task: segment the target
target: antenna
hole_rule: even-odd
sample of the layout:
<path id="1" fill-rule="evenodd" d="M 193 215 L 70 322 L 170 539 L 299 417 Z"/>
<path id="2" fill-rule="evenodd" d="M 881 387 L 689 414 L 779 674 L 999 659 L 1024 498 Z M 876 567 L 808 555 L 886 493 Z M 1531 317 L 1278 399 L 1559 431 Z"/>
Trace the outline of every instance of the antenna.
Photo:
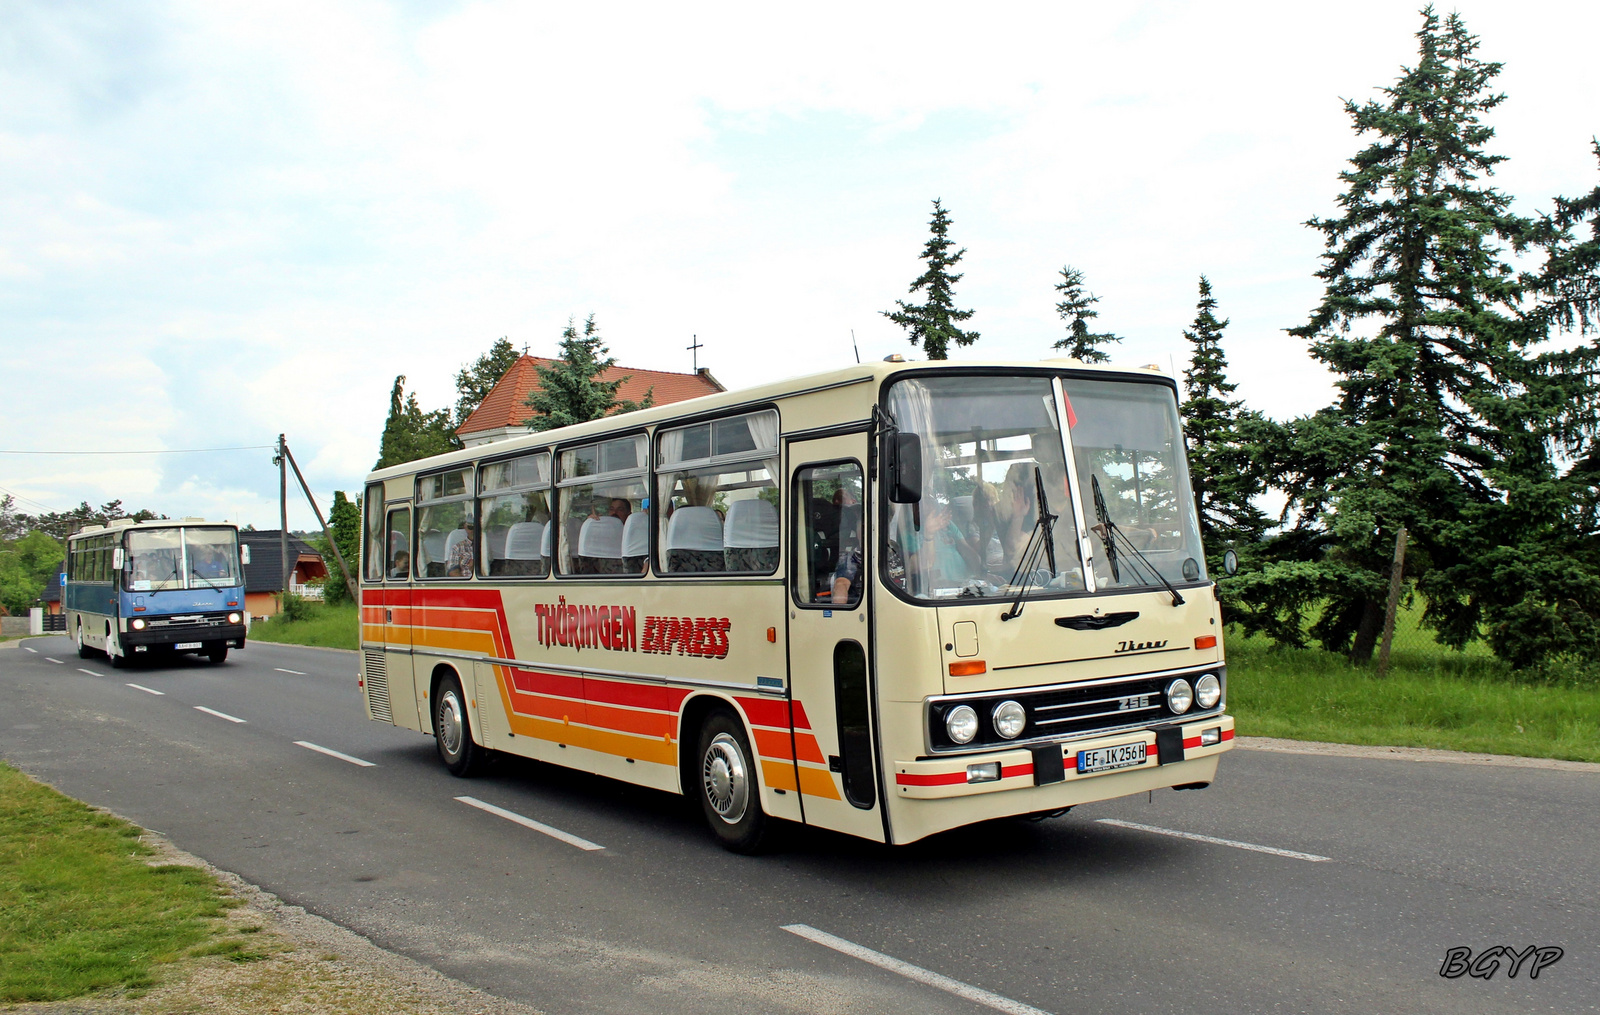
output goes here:
<path id="1" fill-rule="evenodd" d="M 692 345 L 685 348 L 692 352 L 694 371 L 698 374 L 698 364 L 697 359 L 698 353 L 698 349 L 704 347 L 697 339 L 697 335 L 692 335 Z"/>
<path id="2" fill-rule="evenodd" d="M 855 354 L 855 358 L 857 365 L 861 362 L 860 360 L 859 349 L 853 328 L 851 329 L 852 344 Z"/>

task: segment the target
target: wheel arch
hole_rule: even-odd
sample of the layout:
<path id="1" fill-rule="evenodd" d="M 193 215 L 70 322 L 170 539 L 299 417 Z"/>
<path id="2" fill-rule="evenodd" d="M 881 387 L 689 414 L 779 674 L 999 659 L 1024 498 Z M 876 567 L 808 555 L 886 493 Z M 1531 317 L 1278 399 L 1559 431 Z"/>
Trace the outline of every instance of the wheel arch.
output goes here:
<path id="1" fill-rule="evenodd" d="M 685 700 L 679 711 L 678 732 L 678 773 L 680 794 L 687 796 L 697 783 L 698 747 L 700 731 L 709 715 L 720 707 L 725 707 L 736 716 L 744 731 L 747 743 L 751 746 L 752 761 L 756 763 L 758 787 L 760 783 L 759 764 L 754 747 L 755 741 L 748 716 L 733 697 L 702 690 Z"/>
<path id="2" fill-rule="evenodd" d="M 438 662 L 432 668 L 427 699 L 428 705 L 422 721 L 426 724 L 426 733 L 435 734 L 433 718 L 440 686 L 446 678 L 454 677 L 464 696 L 470 722 L 468 736 L 472 735 L 471 729 L 477 722 L 470 685 L 454 665 L 444 662 Z"/>

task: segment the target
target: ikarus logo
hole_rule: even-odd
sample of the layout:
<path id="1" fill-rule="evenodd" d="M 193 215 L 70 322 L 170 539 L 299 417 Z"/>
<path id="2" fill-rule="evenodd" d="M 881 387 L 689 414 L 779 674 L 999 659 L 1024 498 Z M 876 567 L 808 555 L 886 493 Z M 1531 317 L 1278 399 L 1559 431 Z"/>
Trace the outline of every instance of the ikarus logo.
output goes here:
<path id="1" fill-rule="evenodd" d="M 1121 653 L 1153 650 L 1163 648 L 1168 644 L 1168 640 L 1152 641 L 1126 641 L 1118 641 L 1114 654 Z"/>

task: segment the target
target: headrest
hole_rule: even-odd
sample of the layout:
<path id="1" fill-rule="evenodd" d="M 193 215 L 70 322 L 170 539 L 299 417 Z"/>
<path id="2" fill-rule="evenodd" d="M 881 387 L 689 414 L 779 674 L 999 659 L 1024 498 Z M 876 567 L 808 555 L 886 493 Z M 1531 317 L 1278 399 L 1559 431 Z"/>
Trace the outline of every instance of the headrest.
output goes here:
<path id="1" fill-rule="evenodd" d="M 542 548 L 545 525 L 535 521 L 517 522 L 510 526 L 506 534 L 505 547 L 505 558 L 510 559 L 519 559 L 538 560 L 546 555 Z"/>
<path id="2" fill-rule="evenodd" d="M 640 511 L 631 513 L 624 524 L 622 539 L 622 556 L 627 557 L 643 556 L 648 554 L 649 519 L 646 512 Z"/>
<path id="3" fill-rule="evenodd" d="M 676 509 L 668 523 L 667 546 L 669 550 L 722 551 L 723 547 L 723 522 L 712 508 L 701 506 L 689 506 Z"/>
<path id="4" fill-rule="evenodd" d="M 578 543 L 578 555 L 586 557 L 620 559 L 622 555 L 621 549 L 623 524 L 620 519 L 608 515 L 596 518 L 592 517 L 585 519 L 580 529 Z"/>
<path id="5" fill-rule="evenodd" d="M 729 548 L 765 548 L 779 545 L 779 516 L 776 508 L 768 501 L 761 499 L 744 499 L 731 502 L 728 507 L 725 538 L 725 546 Z"/>

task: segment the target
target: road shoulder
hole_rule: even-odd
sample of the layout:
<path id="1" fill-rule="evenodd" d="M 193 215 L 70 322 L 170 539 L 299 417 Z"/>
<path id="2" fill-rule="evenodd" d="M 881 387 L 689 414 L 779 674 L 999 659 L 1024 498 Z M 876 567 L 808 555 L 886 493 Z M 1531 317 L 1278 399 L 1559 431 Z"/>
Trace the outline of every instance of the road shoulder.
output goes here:
<path id="1" fill-rule="evenodd" d="M 1491 766 L 1517 768 L 1528 768 L 1600 774 L 1600 763 L 1581 762 L 1555 759 L 1486 754 L 1425 748 L 1353 745 L 1263 737 L 1239 736 L 1234 743 L 1241 749 L 1293 754 Z"/>

